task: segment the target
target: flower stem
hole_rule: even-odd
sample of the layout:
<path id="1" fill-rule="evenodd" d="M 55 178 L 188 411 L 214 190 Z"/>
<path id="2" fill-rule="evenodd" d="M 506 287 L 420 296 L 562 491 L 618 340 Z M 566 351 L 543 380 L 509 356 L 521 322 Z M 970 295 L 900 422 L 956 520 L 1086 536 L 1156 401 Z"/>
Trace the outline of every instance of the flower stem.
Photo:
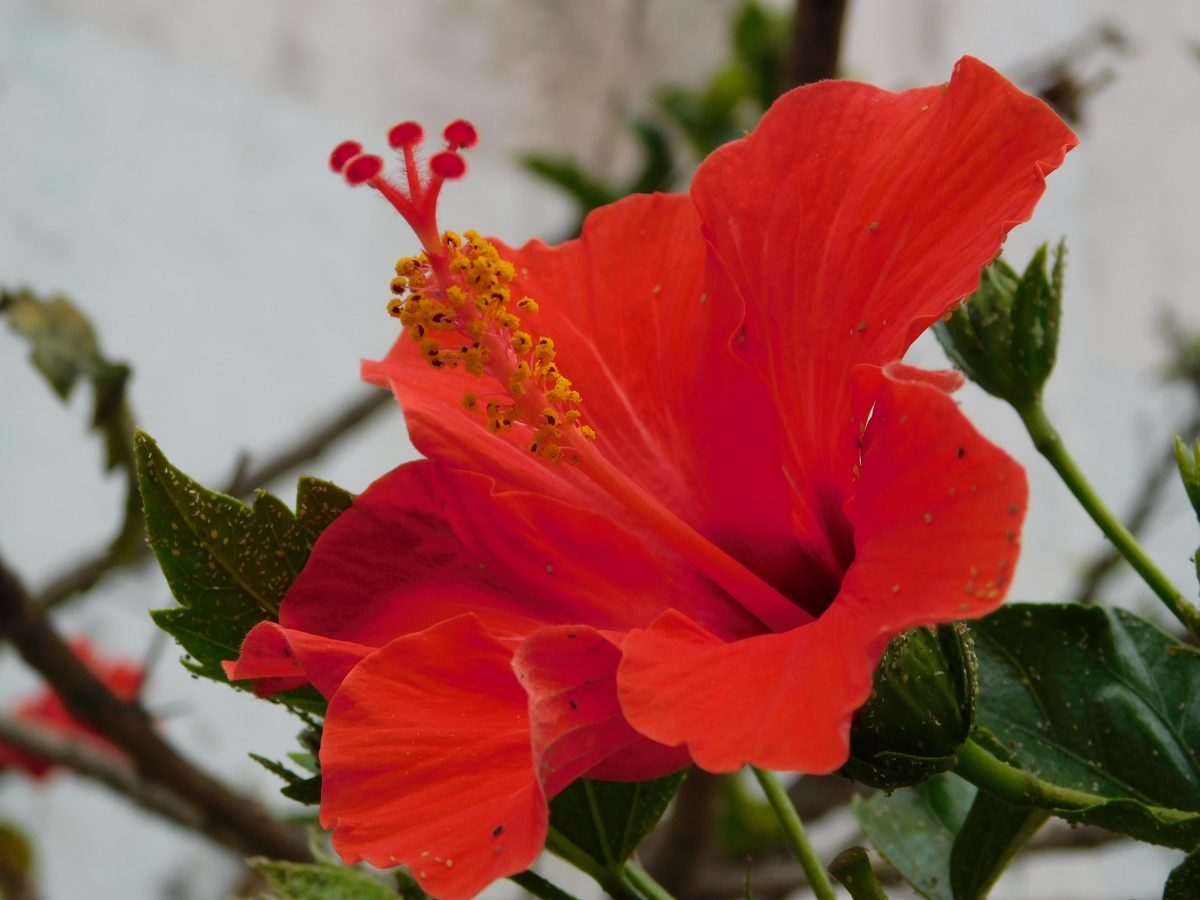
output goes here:
<path id="1" fill-rule="evenodd" d="M 1200 639 L 1200 611 L 1186 599 L 1149 557 L 1137 541 L 1099 497 L 1067 451 L 1059 435 L 1048 418 L 1040 401 L 1036 400 L 1014 406 L 1024 423 L 1036 447 L 1055 469 L 1081 504 L 1117 549 L 1178 619 L 1195 636 Z"/>
<path id="2" fill-rule="evenodd" d="M 1036 807 L 1060 810 L 1079 810 L 1107 802 L 1109 798 L 1055 785 L 1001 761 L 973 740 L 967 740 L 956 753 L 957 760 L 953 772 L 1002 802 L 1018 807 Z"/>
<path id="3" fill-rule="evenodd" d="M 624 864 L 624 873 L 628 881 L 648 900 L 676 900 L 673 896 L 664 888 L 647 872 L 639 865 L 630 860 Z"/>
<path id="4" fill-rule="evenodd" d="M 576 900 L 575 897 L 531 870 L 527 870 L 508 877 L 509 879 L 523 888 L 529 893 L 541 900 Z"/>
<path id="5" fill-rule="evenodd" d="M 840 854 L 829 866 L 829 870 L 846 889 L 854 900 L 889 900 L 886 895 L 870 863 L 866 850 L 860 847 L 851 847 Z"/>
<path id="6" fill-rule="evenodd" d="M 828 876 L 809 840 L 799 816 L 776 774 L 770 771 L 751 766 L 785 832 L 799 860 L 817 900 L 835 900 L 836 895 Z"/>
<path id="7" fill-rule="evenodd" d="M 641 900 L 640 896 L 626 880 L 623 872 L 611 870 L 602 865 L 555 828 L 551 827 L 548 832 L 545 847 L 549 850 L 567 861 L 594 879 L 609 895 L 617 900 Z"/>

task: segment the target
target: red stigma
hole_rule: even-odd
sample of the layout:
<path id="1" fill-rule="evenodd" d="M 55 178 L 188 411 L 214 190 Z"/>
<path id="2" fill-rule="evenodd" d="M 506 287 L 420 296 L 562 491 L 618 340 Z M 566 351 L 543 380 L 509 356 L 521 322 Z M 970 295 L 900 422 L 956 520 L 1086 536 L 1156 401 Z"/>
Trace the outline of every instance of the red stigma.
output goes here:
<path id="1" fill-rule="evenodd" d="M 420 124 L 410 121 L 406 121 L 392 127 L 388 133 L 388 143 L 394 150 L 420 143 L 424 137 L 424 130 Z"/>
<path id="2" fill-rule="evenodd" d="M 446 151 L 434 155 L 429 162 L 430 169 L 435 175 L 445 179 L 456 179 L 462 177 L 466 171 L 466 163 L 457 153 Z"/>
<path id="3" fill-rule="evenodd" d="M 450 146 L 451 151 L 461 148 L 470 149 L 478 143 L 478 135 L 474 126 L 466 120 L 460 119 L 448 124 L 443 132 L 443 136 Z"/>
<path id="4" fill-rule="evenodd" d="M 360 154 L 355 156 L 346 163 L 342 171 L 346 181 L 352 186 L 356 186 L 372 179 L 381 173 L 384 167 L 383 160 L 378 156 L 367 154 Z"/>
<path id="5" fill-rule="evenodd" d="M 332 152 L 329 159 L 329 165 L 332 171 L 336 173 L 341 173 L 343 168 L 348 161 L 362 153 L 362 145 L 354 141 L 344 141 L 335 148 Z"/>

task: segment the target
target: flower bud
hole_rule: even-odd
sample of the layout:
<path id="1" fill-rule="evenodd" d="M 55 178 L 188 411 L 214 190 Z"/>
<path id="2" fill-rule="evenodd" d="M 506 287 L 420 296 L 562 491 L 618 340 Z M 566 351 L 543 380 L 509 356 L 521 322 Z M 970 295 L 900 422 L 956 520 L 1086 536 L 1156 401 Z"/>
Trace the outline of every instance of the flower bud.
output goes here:
<path id="1" fill-rule="evenodd" d="M 954 623 L 932 629 L 920 627 L 901 634 L 890 643 L 874 675 L 874 685 L 869 701 L 856 713 L 851 733 L 850 759 L 840 771 L 841 775 L 885 791 L 920 783 L 953 767 L 955 752 L 969 736 L 973 727 L 977 689 L 976 662 L 972 640 L 964 623 Z"/>
<path id="2" fill-rule="evenodd" d="M 1065 258 L 1065 240 L 1056 249 L 1052 273 L 1046 273 L 1047 246 L 1043 245 L 1035 254 L 1022 277 L 999 256 L 982 270 L 979 289 L 934 327 L 935 333 L 949 356 L 966 375 L 990 393 L 1015 405 L 1038 401 L 1055 361 L 1061 312 L 1062 281 Z"/>

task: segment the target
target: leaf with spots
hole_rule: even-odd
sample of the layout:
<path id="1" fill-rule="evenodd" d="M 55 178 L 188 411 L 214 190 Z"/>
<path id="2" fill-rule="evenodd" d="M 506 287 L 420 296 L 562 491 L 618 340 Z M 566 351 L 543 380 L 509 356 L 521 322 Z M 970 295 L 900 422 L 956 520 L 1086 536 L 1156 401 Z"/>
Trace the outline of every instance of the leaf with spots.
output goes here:
<path id="1" fill-rule="evenodd" d="M 623 865 L 658 822 L 683 780 L 686 770 L 662 778 L 632 783 L 602 781 L 579 778 L 553 799 L 550 805 L 550 824 L 560 837 L 569 841 L 573 848 L 587 855 L 599 868 L 615 874 L 620 872 Z"/>
<path id="2" fill-rule="evenodd" d="M 973 625 L 979 668 L 978 724 L 992 732 L 1017 766 L 1055 784 L 1110 798 L 1109 802 L 1064 817 L 1109 828 L 1150 842 L 1192 849 L 1200 839 L 1200 760 L 1200 654 L 1129 611 L 1077 605 L 1015 604 L 1003 608 Z"/>
<path id="3" fill-rule="evenodd" d="M 148 538 L 179 607 L 152 613 L 157 624 L 175 637 L 193 659 L 188 665 L 196 674 L 226 682 L 220 662 L 236 658 L 244 636 L 259 621 L 276 618 L 280 601 L 306 562 L 318 535 L 351 503 L 352 496 L 333 485 L 309 478 L 299 480 L 296 514 L 274 496 L 260 491 L 252 506 L 203 487 L 175 468 L 149 436 L 140 432 L 136 436 L 137 467 L 144 504 Z M 319 711 L 324 705 L 315 691 L 303 689 L 279 695 L 285 702 Z"/>
<path id="4" fill-rule="evenodd" d="M 393 900 L 397 895 L 383 883 L 358 869 L 327 863 L 308 864 L 274 861 L 258 858 L 249 861 L 267 880 L 271 893 L 260 897 L 281 900 Z"/>

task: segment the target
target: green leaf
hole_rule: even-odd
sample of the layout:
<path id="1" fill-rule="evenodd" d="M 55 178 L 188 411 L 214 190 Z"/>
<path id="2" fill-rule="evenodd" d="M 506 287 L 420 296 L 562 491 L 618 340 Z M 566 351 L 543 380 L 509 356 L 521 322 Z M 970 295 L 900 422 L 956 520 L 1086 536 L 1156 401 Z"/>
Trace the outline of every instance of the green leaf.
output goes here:
<path id="1" fill-rule="evenodd" d="M 279 603 L 307 560 L 317 536 L 352 502 L 352 495 L 330 484 L 306 477 L 299 481 L 296 515 L 271 494 L 260 492 L 251 507 L 231 497 L 204 488 L 173 467 L 149 435 L 139 432 L 136 439 L 137 463 L 150 544 L 180 607 L 152 612 L 156 624 L 174 636 L 195 661 L 190 666 L 196 674 L 226 682 L 220 662 L 236 658 L 243 639 L 254 625 L 277 614 Z M 325 701 L 311 687 L 276 695 L 292 705 L 321 712 Z"/>
<path id="2" fill-rule="evenodd" d="M 93 388 L 93 412 L 92 427 L 103 435 L 106 451 L 106 469 L 110 471 L 118 466 L 132 467 L 131 449 L 134 427 L 132 415 L 125 398 L 125 388 L 131 371 L 125 363 L 108 361 L 103 354 L 93 327 L 88 318 L 63 296 L 42 300 L 28 290 L 15 292 L 0 291 L 0 311 L 7 315 L 10 329 L 27 340 L 31 348 L 30 360 L 61 399 L 67 401 L 80 377 L 90 381 Z"/>
<path id="3" fill-rule="evenodd" d="M 272 895 L 280 900 L 393 900 L 397 895 L 379 881 L 356 869 L 323 863 L 308 864 L 272 861 L 256 857 L 249 862 L 265 876 Z"/>
<path id="4" fill-rule="evenodd" d="M 1185 858 L 1170 874 L 1164 887 L 1163 900 L 1200 900 L 1200 851 L 1195 851 Z"/>
<path id="5" fill-rule="evenodd" d="M 250 752 L 249 756 L 264 767 L 287 782 L 281 791 L 284 796 L 306 805 L 319 805 L 321 797 L 322 778 L 319 772 L 313 777 L 308 778 L 298 775 L 280 763 Z"/>
<path id="6" fill-rule="evenodd" d="M 978 723 L 992 732 L 1012 757 L 1013 764 L 1053 784 L 1113 799 L 1081 811 L 1055 811 L 1069 820 L 1095 824 L 1155 843 L 1192 850 L 1200 840 L 1200 769 L 1194 748 L 1200 748 L 1200 660 L 1197 653 L 1148 622 L 1124 610 L 1066 605 L 1018 604 L 1004 607 L 973 626 L 979 667 Z"/>
<path id="7" fill-rule="evenodd" d="M 986 897 L 997 880 L 1020 850 L 1049 817 L 1050 813 L 1041 809 L 1012 807 L 981 791 L 977 796 L 952 846 L 949 870 L 953 897 L 957 900 L 981 900 Z"/>
<path id="8" fill-rule="evenodd" d="M 867 800 L 855 796 L 853 809 L 858 822 L 877 850 L 907 882 L 929 900 L 955 900 L 952 890 L 950 869 L 952 848 L 977 794 L 974 787 L 956 776 L 948 773 L 935 776 L 928 781 L 915 787 L 899 789 L 890 795 L 880 793 Z"/>
<path id="9" fill-rule="evenodd" d="M 617 873 L 644 838 L 653 830 L 684 778 L 685 770 L 662 778 L 642 782 L 624 783 L 579 778 L 550 802 L 550 825 L 601 868 Z"/>
<path id="10" fill-rule="evenodd" d="M 1199 519 L 1200 517 L 1200 439 L 1197 440 L 1193 448 L 1189 449 L 1184 441 L 1176 434 L 1175 439 L 1175 453 L 1178 467 L 1188 497 Z"/>

